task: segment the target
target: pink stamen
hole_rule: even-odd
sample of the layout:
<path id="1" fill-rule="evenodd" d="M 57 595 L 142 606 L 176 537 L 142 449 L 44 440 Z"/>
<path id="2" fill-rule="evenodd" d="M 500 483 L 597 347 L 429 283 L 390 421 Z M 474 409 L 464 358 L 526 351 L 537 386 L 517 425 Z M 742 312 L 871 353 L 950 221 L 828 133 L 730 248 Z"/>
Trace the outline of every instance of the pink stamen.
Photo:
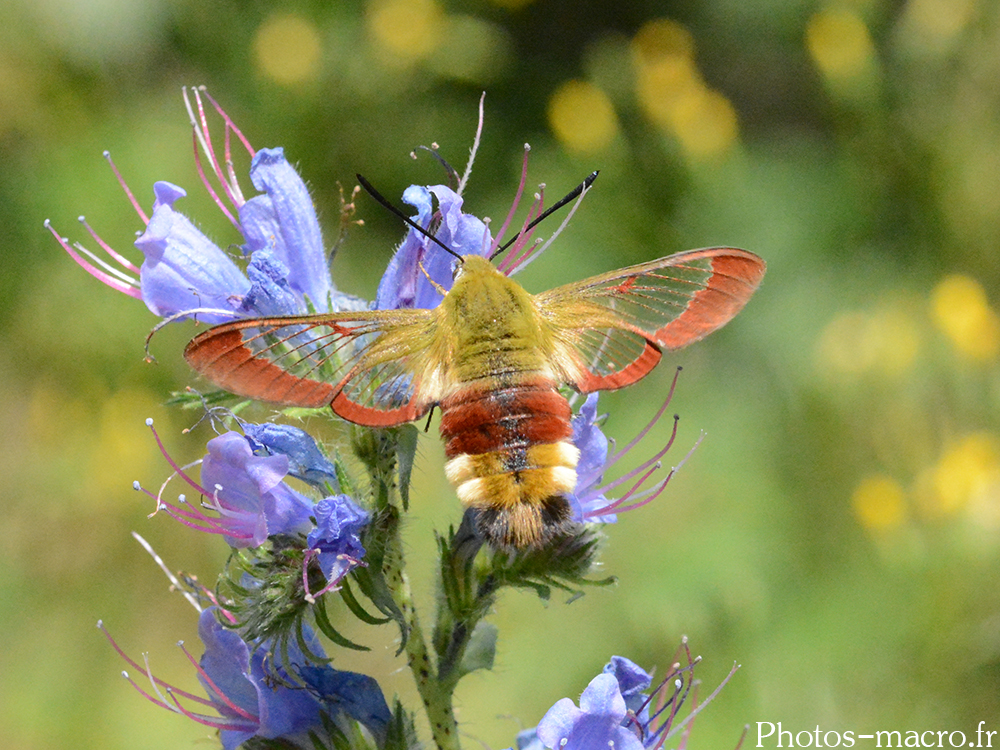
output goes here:
<path id="1" fill-rule="evenodd" d="M 121 674 L 138 693 L 157 706 L 161 707 L 176 713 L 177 712 L 174 707 L 143 689 L 139 684 L 135 682 L 128 672 L 123 670 Z"/>
<path id="2" fill-rule="evenodd" d="M 193 134 L 194 144 L 194 157 L 197 171 L 204 187 L 212 199 L 221 211 L 238 230 L 241 228 L 238 220 L 234 217 L 209 180 L 204 170 L 198 146 L 199 140 L 196 129 Z M 232 201 L 233 197 L 227 188 L 227 193 Z M 226 186 L 226 182 L 222 180 L 222 185 Z"/>
<path id="3" fill-rule="evenodd" d="M 126 258 L 120 254 L 104 241 L 92 228 L 82 215 L 79 220 L 94 239 L 106 253 L 116 260 L 122 267 L 131 272 L 138 274 L 141 269 Z"/>
<path id="4" fill-rule="evenodd" d="M 591 189 L 588 187 L 584 187 L 570 209 L 562 222 L 552 235 L 542 244 L 533 246 L 522 258 L 518 259 L 517 268 L 512 270 L 511 272 L 522 270 L 545 251 L 567 227 L 581 204 L 586 194 Z"/>
<path id="5" fill-rule="evenodd" d="M 252 534 L 236 530 L 220 522 L 220 520 L 203 514 L 194 506 L 186 502 L 173 504 L 158 498 L 158 509 L 162 508 L 173 518 L 184 525 L 194 530 L 209 533 L 222 535 L 239 540 L 248 540 L 253 538 Z M 228 514 L 236 518 L 245 517 L 249 518 L 252 514 L 246 513 L 231 512 Z"/>
<path id="6" fill-rule="evenodd" d="M 503 236 L 512 221 L 526 185 L 528 162 L 528 156 L 530 149 L 530 144 L 525 144 L 522 162 L 522 169 L 520 181 L 511 207 L 506 218 L 494 240 L 490 248 L 490 257 L 502 243 Z"/>
<path id="7" fill-rule="evenodd" d="M 658 462 L 670 449 L 676 437 L 679 422 L 679 418 L 675 416 L 673 429 L 670 437 L 664 447 L 650 458 L 640 464 L 624 475 L 602 486 L 597 492 L 602 494 L 612 490 L 636 476 Z M 623 451 L 604 464 L 600 471 L 602 473 L 613 465 L 625 453 Z"/>
<path id="8" fill-rule="evenodd" d="M 179 712 L 186 717 L 198 723 L 220 730 L 255 731 L 259 726 L 259 722 L 251 723 L 243 723 L 238 720 L 227 717 L 213 717 L 192 712 L 185 708 L 171 691 L 167 691 Z"/>
<path id="9" fill-rule="evenodd" d="M 131 204 L 145 225 L 148 225 L 149 219 L 127 184 L 114 162 L 109 151 L 105 150 L 102 155 L 108 162 L 114 173 L 119 183 Z"/>
<path id="10" fill-rule="evenodd" d="M 640 507 L 648 503 L 658 495 L 669 480 L 673 473 L 673 471 L 655 487 L 643 493 L 636 495 L 641 486 L 656 472 L 662 467 L 658 463 L 643 474 L 622 497 L 618 498 L 602 508 L 585 513 L 585 517 L 590 517 L 608 515 L 618 509 L 622 512 Z M 634 496 L 646 498 L 624 509 L 619 507 Z M 655 488 L 656 494 L 652 497 L 645 497 Z"/>
<path id="11" fill-rule="evenodd" d="M 181 641 L 178 644 L 184 654 L 195 668 L 198 674 L 202 679 L 211 689 L 215 694 L 226 706 L 239 715 L 256 723 L 259 723 L 259 717 L 235 704 L 217 685 Z"/>
<path id="12" fill-rule="evenodd" d="M 251 145 L 240 129 L 203 86 L 200 90 L 202 94 L 213 106 L 217 112 L 223 119 L 227 129 L 235 133 L 247 151 L 251 158 L 255 156 L 256 152 Z"/>
<path id="13" fill-rule="evenodd" d="M 681 369 L 679 366 L 676 371 L 666 398 L 661 407 L 647 425 L 621 450 L 616 453 L 608 462 L 609 466 L 616 462 L 648 434 L 650 430 L 658 421 L 666 410 L 673 397 L 674 393 Z"/>
<path id="14" fill-rule="evenodd" d="M 47 218 L 43 224 L 56 239 L 62 247 L 78 265 L 91 275 L 111 288 L 137 299 L 141 299 L 141 292 L 136 281 L 132 280 L 126 280 L 112 273 L 112 269 L 105 263 L 81 246 L 72 247 L 67 239 L 58 234 Z M 84 258 L 80 253 L 87 254 L 94 262 L 92 263 Z M 104 266 L 107 270 L 102 270 L 98 265 Z"/>
<path id="15" fill-rule="evenodd" d="M 305 598 L 308 603 L 312 604 L 318 598 L 331 591 L 339 590 L 339 584 L 354 567 L 367 565 L 362 561 L 345 554 L 338 555 L 337 559 L 349 562 L 349 564 L 342 573 L 333 580 L 328 582 L 321 590 L 315 593 L 310 593 L 308 582 L 308 566 L 311 560 L 319 555 L 320 551 L 316 549 L 308 549 L 304 556 L 302 578 Z"/>
<path id="16" fill-rule="evenodd" d="M 153 434 L 162 455 L 175 473 L 165 480 L 156 497 L 157 511 L 162 508 L 172 517 L 190 528 L 208 533 L 220 534 L 237 539 L 252 539 L 254 535 L 233 529 L 216 519 L 201 513 L 195 506 L 185 503 L 185 508 L 162 499 L 167 485 L 174 476 L 179 476 L 202 496 L 213 498 L 213 503 L 209 506 L 227 518 L 250 517 L 251 514 L 224 508 L 219 502 L 217 492 L 209 493 L 204 487 L 193 480 L 184 470 L 201 463 L 201 459 L 181 468 L 169 455 L 150 418 L 147 424 Z"/>
<path id="17" fill-rule="evenodd" d="M 104 634 L 114 649 L 124 661 L 138 671 L 146 673 L 147 669 L 140 665 L 128 656 L 121 648 L 107 630 L 102 621 L 98 621 L 97 626 Z M 209 705 L 211 702 L 204 698 L 184 691 L 160 679 L 150 676 L 153 683 L 175 692 L 189 699 Z M 156 702 L 155 698 L 150 698 Z"/>
<path id="18" fill-rule="evenodd" d="M 509 276 L 522 267 L 524 258 L 530 255 L 532 251 L 531 239 L 535 232 L 535 228 L 528 229 L 529 224 L 542 213 L 544 202 L 544 184 L 539 186 L 539 192 L 535 194 L 535 199 L 527 214 L 515 241 L 509 250 L 505 259 L 498 265 L 498 269 L 502 271 Z"/>

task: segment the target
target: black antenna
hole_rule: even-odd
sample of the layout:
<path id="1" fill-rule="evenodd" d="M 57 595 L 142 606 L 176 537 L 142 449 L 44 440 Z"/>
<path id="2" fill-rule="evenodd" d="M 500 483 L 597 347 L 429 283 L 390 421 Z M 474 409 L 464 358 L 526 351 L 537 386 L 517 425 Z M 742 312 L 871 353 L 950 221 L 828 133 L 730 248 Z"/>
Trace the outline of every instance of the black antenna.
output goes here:
<path id="1" fill-rule="evenodd" d="M 589 189 L 599 174 L 599 170 L 595 170 L 578 186 L 532 221 L 522 230 L 492 253 L 490 257 L 491 260 L 506 250 L 517 241 L 520 236 L 533 228 L 550 215 L 578 197 L 584 190 Z"/>
<path id="2" fill-rule="evenodd" d="M 460 261 L 463 261 L 462 256 L 451 249 L 430 232 L 415 222 L 376 190 L 362 175 L 356 173 L 356 178 L 363 189 L 385 208 L 439 246 L 447 252 L 455 257 Z"/>

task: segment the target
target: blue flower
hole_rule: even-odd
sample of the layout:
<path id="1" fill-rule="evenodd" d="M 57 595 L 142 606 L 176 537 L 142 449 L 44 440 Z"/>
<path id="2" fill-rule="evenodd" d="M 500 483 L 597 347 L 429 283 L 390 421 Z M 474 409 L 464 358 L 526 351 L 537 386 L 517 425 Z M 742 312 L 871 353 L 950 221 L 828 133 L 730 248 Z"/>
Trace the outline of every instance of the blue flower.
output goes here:
<path id="1" fill-rule="evenodd" d="M 315 507 L 313 502 L 283 481 L 289 472 L 290 456 L 280 453 L 261 456 L 255 455 L 249 439 L 236 432 L 225 433 L 210 440 L 207 446 L 208 452 L 201 462 L 201 482 L 197 482 L 170 458 L 154 429 L 153 431 L 163 455 L 181 478 L 202 496 L 202 503 L 190 504 L 182 494 L 175 503 L 163 499 L 165 484 L 157 495 L 147 492 L 157 500 L 157 506 L 182 523 L 197 530 L 219 534 L 234 548 L 257 547 L 272 535 L 306 533 L 314 527 L 311 518 Z M 134 483 L 134 489 L 143 490 L 139 483 Z M 152 429 L 152 419 L 146 422 Z"/>
<path id="2" fill-rule="evenodd" d="M 312 693 L 298 687 L 290 672 L 307 663 L 295 639 L 288 640 L 288 662 L 279 648 L 272 652 L 265 648 L 252 649 L 236 632 L 223 626 L 217 619 L 214 607 L 202 612 L 199 622 L 199 635 L 206 648 L 199 662 L 199 678 L 214 707 L 227 722 L 227 726 L 221 727 L 220 736 L 225 750 L 233 750 L 251 737 L 270 739 L 306 740 L 309 731 L 321 732 L 324 708 Z M 308 647 L 322 650 L 314 635 Z"/>
<path id="3" fill-rule="evenodd" d="M 289 425 L 266 423 L 261 424 L 243 423 L 242 428 L 255 454 L 260 455 L 272 455 L 281 454 L 287 456 L 289 461 L 288 470 L 289 475 L 319 487 L 329 484 L 336 490 L 338 485 L 335 466 L 322 454 L 313 438 L 307 433 L 299 428 Z"/>
<path id="4" fill-rule="evenodd" d="M 643 744 L 633 729 L 622 726 L 628 711 L 617 680 L 614 675 L 603 673 L 593 679 L 581 695 L 579 709 L 570 698 L 561 699 L 545 715 L 536 728 L 537 736 L 548 748 L 571 750 L 642 750 Z"/>
<path id="5" fill-rule="evenodd" d="M 341 494 L 321 500 L 316 504 L 314 512 L 316 527 L 308 533 L 307 542 L 309 548 L 316 551 L 320 566 L 329 583 L 328 587 L 336 585 L 351 568 L 359 564 L 366 552 L 360 540 L 360 534 L 370 520 L 370 515 L 356 504 L 349 496 Z"/>
<path id="6" fill-rule="evenodd" d="M 208 697 L 203 698 L 162 681 L 124 653 L 102 624 L 98 623 L 115 649 L 132 667 L 149 677 L 151 689 L 145 689 L 125 673 L 133 687 L 155 704 L 218 730 L 224 750 L 233 750 L 252 738 L 284 741 L 290 747 L 315 747 L 314 738 L 324 747 L 334 746 L 328 729 L 332 723 L 340 734 L 353 735 L 349 719 L 365 725 L 382 745 L 392 715 L 377 682 L 369 676 L 334 669 L 327 664 L 323 647 L 313 631 L 305 625 L 301 639 L 288 639 L 280 648 L 271 642 L 249 643 L 235 630 L 222 624 L 218 617 L 228 618 L 228 612 L 211 606 L 199 614 L 199 636 L 206 648 L 198 661 L 182 646 L 196 668 L 198 678 Z M 213 709 L 217 715 L 206 713 L 204 709 Z"/>
<path id="7" fill-rule="evenodd" d="M 391 260 L 378 288 L 374 305 L 376 309 L 420 308 L 425 309 L 436 307 L 444 298 L 427 277 L 446 291 L 452 287 L 456 259 L 423 234 L 411 228 Z M 459 255 L 488 255 L 491 245 L 491 238 L 485 224 L 476 217 L 462 212 L 463 199 L 451 189 L 442 185 L 427 187 L 413 185 L 403 192 L 403 201 L 417 208 L 416 223 L 430 231 L 433 224 L 437 224 L 435 235 L 442 243 Z M 432 193 L 438 202 L 438 213 L 433 214 Z"/>
<path id="8" fill-rule="evenodd" d="M 154 210 L 144 233 L 135 241 L 135 245 L 146 256 L 140 271 L 140 288 L 143 300 L 152 312 L 165 318 L 196 308 L 213 308 L 221 311 L 216 314 L 208 313 L 198 316 L 204 321 L 212 324 L 230 320 L 250 288 L 250 283 L 232 260 L 182 214 L 173 209 L 174 202 L 187 194 L 183 189 L 166 182 L 157 182 L 154 186 Z"/>
<path id="9" fill-rule="evenodd" d="M 324 704 L 341 710 L 353 719 L 366 726 L 372 733 L 379 747 L 384 746 L 389 723 L 393 718 L 377 681 L 372 677 L 352 672 L 336 670 L 324 665 L 322 666 L 304 666 L 298 669 L 300 675 L 310 689 Z"/>
<path id="10" fill-rule="evenodd" d="M 288 473 L 289 459 L 286 455 L 255 456 L 247 438 L 237 432 L 228 432 L 208 442 L 208 453 L 203 460 L 201 470 L 201 484 L 209 490 L 210 503 L 220 514 L 220 521 L 227 527 L 226 540 L 233 547 L 260 546 L 269 535 L 303 533 L 311 527 L 310 519 L 314 506 L 310 500 L 282 481 Z"/>
<path id="11" fill-rule="evenodd" d="M 664 414 L 671 400 L 677 380 L 677 375 L 664 402 L 650 421 L 626 446 L 609 456 L 609 442 L 598 424 L 602 417 L 597 414 L 598 393 L 590 394 L 572 420 L 572 442 L 581 451 L 577 466 L 577 484 L 569 499 L 576 522 L 614 523 L 617 519 L 616 513 L 630 511 L 644 506 L 661 494 L 675 473 L 683 465 L 700 443 L 700 438 L 686 455 L 663 475 L 662 459 L 672 446 L 677 433 L 678 418 L 675 414 L 672 433 L 664 446 L 652 456 L 625 474 L 609 482 L 604 482 L 604 474 L 633 449 L 648 433 Z M 609 498 L 607 494 L 621 485 L 629 485 L 624 493 L 616 498 Z"/>
<path id="12" fill-rule="evenodd" d="M 217 711 L 238 726 L 221 729 L 220 736 L 225 749 L 232 750 L 252 737 L 287 740 L 308 748 L 313 746 L 308 737 L 311 732 L 322 739 L 327 737 L 324 718 L 340 721 L 342 713 L 368 726 L 378 736 L 384 736 L 391 714 L 376 681 L 364 675 L 336 670 L 325 664 L 316 664 L 306 657 L 296 639 L 289 639 L 283 648 L 271 648 L 270 643 L 255 647 L 244 642 L 237 632 L 225 627 L 219 622 L 214 607 L 202 612 L 199 622 L 199 635 L 206 647 L 200 662 L 199 677 Z M 326 658 L 322 646 L 312 630 L 305 626 L 302 635 L 305 646 L 315 658 Z"/>
<path id="13" fill-rule="evenodd" d="M 146 228 L 134 244 L 146 257 L 140 269 L 87 228 L 99 246 L 110 258 L 105 260 L 78 244 L 72 245 L 45 222 L 60 244 L 84 269 L 113 288 L 143 300 L 151 311 L 164 318 L 195 318 L 212 324 L 245 317 L 364 308 L 366 303 L 338 292 L 333 285 L 317 216 L 306 185 L 279 148 L 255 150 L 216 103 L 197 89 L 193 93 L 199 118 L 191 121 L 208 162 L 205 170 L 196 149 L 195 157 L 207 192 L 245 240 L 241 250 L 250 259 L 246 274 L 224 251 L 196 227 L 192 221 L 173 207 L 187 192 L 168 182 L 155 182 L 153 213 L 148 219 L 116 169 L 116 174 Z M 230 162 L 229 137 L 233 132 L 251 157 L 250 180 L 261 194 L 246 200 L 232 170 L 221 162 L 212 144 L 201 97 L 206 96 L 224 120 L 227 132 L 225 162 Z"/>
<path id="14" fill-rule="evenodd" d="M 648 708 L 648 696 L 642 692 L 648 690 L 651 684 L 652 675 L 627 658 L 619 656 L 612 656 L 611 661 L 603 667 L 603 673 L 613 675 L 619 684 L 619 688 L 628 710 L 637 716 Z"/>
<path id="15" fill-rule="evenodd" d="M 589 395 L 571 421 L 572 433 L 571 440 L 580 452 L 576 470 L 578 481 L 574 492 L 568 497 L 574 510 L 574 519 L 578 522 L 588 520 L 612 524 L 617 518 L 612 514 L 594 518 L 589 515 L 594 511 L 602 509 L 609 503 L 600 488 L 595 489 L 603 479 L 603 474 L 606 467 L 609 442 L 598 424 L 597 403 L 599 394 L 595 392 Z"/>
<path id="16" fill-rule="evenodd" d="M 664 741 L 683 729 L 702 710 L 711 702 L 736 671 L 736 664 L 723 681 L 704 701 L 692 706 L 682 719 L 681 710 L 694 685 L 693 669 L 700 659 L 692 657 L 685 638 L 675 658 L 679 657 L 665 677 L 650 690 L 652 675 L 625 657 L 615 656 L 591 682 L 581 696 L 579 708 L 568 698 L 561 699 L 549 710 L 535 729 L 523 731 L 517 735 L 517 750 L 540 750 L 544 747 L 556 750 L 637 750 L 662 747 Z"/>
<path id="17" fill-rule="evenodd" d="M 317 312 L 329 311 L 329 297 L 334 290 L 330 277 L 328 263 L 317 216 L 305 183 L 284 157 L 283 148 L 260 149 L 254 156 L 250 170 L 250 177 L 254 187 L 264 193 L 247 200 L 238 210 L 245 240 L 244 252 L 249 255 L 260 249 L 269 249 L 287 268 L 287 284 L 300 299 L 307 297 Z"/>

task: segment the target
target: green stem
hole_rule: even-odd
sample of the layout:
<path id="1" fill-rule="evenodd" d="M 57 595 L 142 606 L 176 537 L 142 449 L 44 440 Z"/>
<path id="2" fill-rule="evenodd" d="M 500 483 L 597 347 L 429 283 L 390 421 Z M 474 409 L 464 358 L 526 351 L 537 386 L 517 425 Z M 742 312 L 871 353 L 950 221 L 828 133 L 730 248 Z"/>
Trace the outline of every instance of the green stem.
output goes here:
<path id="1" fill-rule="evenodd" d="M 460 750 L 457 722 L 454 715 L 453 702 L 454 681 L 438 679 L 433 668 L 426 640 L 413 599 L 409 580 L 404 570 L 402 546 L 398 524 L 393 524 L 394 530 L 389 540 L 383 565 L 383 574 L 394 601 L 402 613 L 408 630 L 405 647 L 408 663 L 424 705 L 431 727 L 435 744 L 439 750 Z"/>

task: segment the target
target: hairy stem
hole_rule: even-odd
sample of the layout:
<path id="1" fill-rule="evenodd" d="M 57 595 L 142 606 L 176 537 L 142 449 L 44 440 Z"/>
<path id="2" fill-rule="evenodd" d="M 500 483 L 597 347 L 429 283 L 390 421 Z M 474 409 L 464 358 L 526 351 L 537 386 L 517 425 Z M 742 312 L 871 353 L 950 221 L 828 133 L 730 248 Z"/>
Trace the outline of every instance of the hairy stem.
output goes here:
<path id="1" fill-rule="evenodd" d="M 405 647 L 408 663 L 427 714 L 438 750 L 461 750 L 453 705 L 453 693 L 456 681 L 439 679 L 432 664 L 427 643 L 413 599 L 410 584 L 404 568 L 404 560 L 398 523 L 388 541 L 383 566 L 383 574 L 394 601 L 403 614 L 408 632 Z"/>

